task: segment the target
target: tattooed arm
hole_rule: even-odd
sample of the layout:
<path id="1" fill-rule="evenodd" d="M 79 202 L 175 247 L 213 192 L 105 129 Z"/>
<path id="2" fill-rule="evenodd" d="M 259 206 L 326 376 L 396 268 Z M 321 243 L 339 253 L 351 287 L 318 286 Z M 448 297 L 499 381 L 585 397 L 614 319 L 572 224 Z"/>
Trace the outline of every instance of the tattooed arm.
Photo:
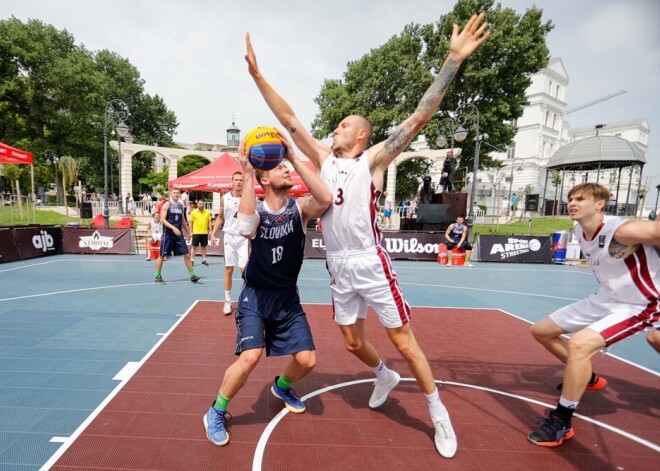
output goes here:
<path id="1" fill-rule="evenodd" d="M 413 114 L 397 127 L 388 139 L 376 145 L 369 149 L 370 166 L 374 175 L 374 181 L 378 189 L 378 177 L 380 177 L 382 186 L 382 174 L 393 160 L 404 150 L 415 136 L 433 115 L 441 102 L 449 86 L 462 62 L 490 36 L 490 32 L 486 30 L 489 24 L 483 21 L 485 14 L 481 14 L 472 16 L 460 34 L 458 25 L 454 25 L 452 36 L 450 40 L 450 49 L 441 69 L 434 81 L 422 98 Z"/>

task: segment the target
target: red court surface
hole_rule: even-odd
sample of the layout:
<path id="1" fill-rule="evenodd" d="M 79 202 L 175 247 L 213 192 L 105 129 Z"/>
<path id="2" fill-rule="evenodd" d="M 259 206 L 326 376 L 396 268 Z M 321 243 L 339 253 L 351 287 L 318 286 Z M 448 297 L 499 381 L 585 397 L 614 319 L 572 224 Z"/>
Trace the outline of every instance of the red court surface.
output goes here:
<path id="1" fill-rule="evenodd" d="M 659 399 L 660 377 L 602 354 L 595 359 L 595 369 L 610 381 L 604 392 L 587 392 L 578 411 L 588 419 L 574 418 L 575 437 L 558 448 L 536 447 L 525 439 L 547 407 L 531 401 L 555 405 L 562 367 L 529 336 L 529 323 L 495 310 L 413 308 L 413 329 L 429 360 L 437 378 L 447 382 L 440 391 L 450 412 L 459 442 L 458 454 L 449 461 L 436 453 L 427 405 L 408 368 L 391 345 L 372 312 L 367 323 L 367 337 L 377 345 L 384 360 L 404 378 L 381 409 L 372 410 L 366 405 L 372 390 L 373 374 L 343 348 L 342 338 L 327 305 L 306 305 L 317 348 L 318 364 L 313 373 L 293 386 L 300 396 L 306 396 L 307 413 L 298 415 L 282 412 L 282 403 L 268 391 L 275 376 L 280 374 L 288 358 L 263 358 L 239 396 L 228 407 L 233 416 L 230 431 L 231 443 L 217 448 L 206 439 L 202 418 L 216 396 L 225 368 L 234 361 L 235 326 L 233 316 L 223 317 L 220 302 L 198 302 L 125 385 L 76 438 L 52 468 L 56 470 L 93 469 L 174 470 L 410 470 L 657 470 L 660 456 Z"/>

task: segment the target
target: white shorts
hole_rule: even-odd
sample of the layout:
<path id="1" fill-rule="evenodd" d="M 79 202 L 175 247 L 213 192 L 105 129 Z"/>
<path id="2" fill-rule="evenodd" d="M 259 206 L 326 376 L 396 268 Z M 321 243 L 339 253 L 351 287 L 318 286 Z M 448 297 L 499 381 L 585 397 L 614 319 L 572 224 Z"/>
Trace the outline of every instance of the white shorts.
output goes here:
<path id="1" fill-rule="evenodd" d="M 398 328 L 409 322 L 411 315 L 411 309 L 405 299 L 388 255 L 382 248 L 378 247 L 371 250 L 347 253 L 327 253 L 327 267 L 331 277 L 330 287 L 332 296 L 335 321 L 340 325 L 354 325 L 358 319 L 365 319 L 367 315 L 367 309 L 369 305 L 375 310 L 382 325 L 388 328 Z"/>
<path id="2" fill-rule="evenodd" d="M 613 300 L 600 292 L 566 306 L 556 311 L 549 316 L 560 328 L 568 332 L 576 332 L 587 327 L 602 335 L 608 346 L 620 341 L 636 333 L 653 327 L 653 323 L 658 323 L 660 316 L 660 301 L 656 301 L 646 305 L 637 305 Z"/>
<path id="3" fill-rule="evenodd" d="M 238 265 L 241 270 L 246 266 L 248 258 L 248 239 L 240 235 L 229 234 L 225 233 L 224 236 L 224 249 L 225 267 L 233 267 Z"/>

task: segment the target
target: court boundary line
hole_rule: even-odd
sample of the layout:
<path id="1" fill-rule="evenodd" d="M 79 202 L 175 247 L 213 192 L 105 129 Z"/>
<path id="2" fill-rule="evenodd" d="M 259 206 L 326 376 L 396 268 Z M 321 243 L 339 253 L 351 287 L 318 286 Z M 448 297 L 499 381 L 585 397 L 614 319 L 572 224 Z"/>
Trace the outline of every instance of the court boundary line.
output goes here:
<path id="1" fill-rule="evenodd" d="M 108 404 L 124 387 L 128 382 L 132 379 L 133 375 L 126 375 L 120 382 L 91 413 L 63 443 L 38 471 L 47 471 L 54 465 L 98 415 L 102 412 Z M 169 336 L 197 305 L 201 300 L 195 300 L 191 306 L 180 316 L 168 331 L 166 335 L 162 336 L 156 343 L 144 356 L 139 362 L 128 362 L 138 364 L 136 371 L 145 363 Z"/>
<path id="2" fill-rule="evenodd" d="M 266 446 L 271 434 L 279 423 L 289 412 L 288 408 L 284 408 L 267 424 L 258 441 L 253 459 L 252 471 L 261 471 L 261 466 Z M 490 388 L 464 383 L 449 381 L 435 380 L 435 383 L 441 385 L 448 385 L 479 390 L 484 392 L 496 394 L 531 403 L 545 407 L 552 408 L 553 406 L 549 404 L 527 397 Z M 573 417 L 576 417 L 629 439 L 660 453 L 660 446 L 613 426 L 574 412 Z M 374 383 L 376 379 L 364 379 L 335 384 L 309 393 L 301 398 L 303 402 L 324 393 L 332 390 L 365 383 Z M 412 382 L 416 382 L 416 378 L 401 378 L 401 381 Z"/>

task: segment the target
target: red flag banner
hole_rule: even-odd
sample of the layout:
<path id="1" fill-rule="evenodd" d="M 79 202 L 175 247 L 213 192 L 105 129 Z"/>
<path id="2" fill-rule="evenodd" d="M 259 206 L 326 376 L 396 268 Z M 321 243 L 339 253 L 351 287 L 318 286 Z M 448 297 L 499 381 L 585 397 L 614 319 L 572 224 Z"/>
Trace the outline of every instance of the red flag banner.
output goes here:
<path id="1" fill-rule="evenodd" d="M 0 164 L 33 164 L 33 158 L 32 153 L 14 148 L 4 143 L 0 142 Z"/>

